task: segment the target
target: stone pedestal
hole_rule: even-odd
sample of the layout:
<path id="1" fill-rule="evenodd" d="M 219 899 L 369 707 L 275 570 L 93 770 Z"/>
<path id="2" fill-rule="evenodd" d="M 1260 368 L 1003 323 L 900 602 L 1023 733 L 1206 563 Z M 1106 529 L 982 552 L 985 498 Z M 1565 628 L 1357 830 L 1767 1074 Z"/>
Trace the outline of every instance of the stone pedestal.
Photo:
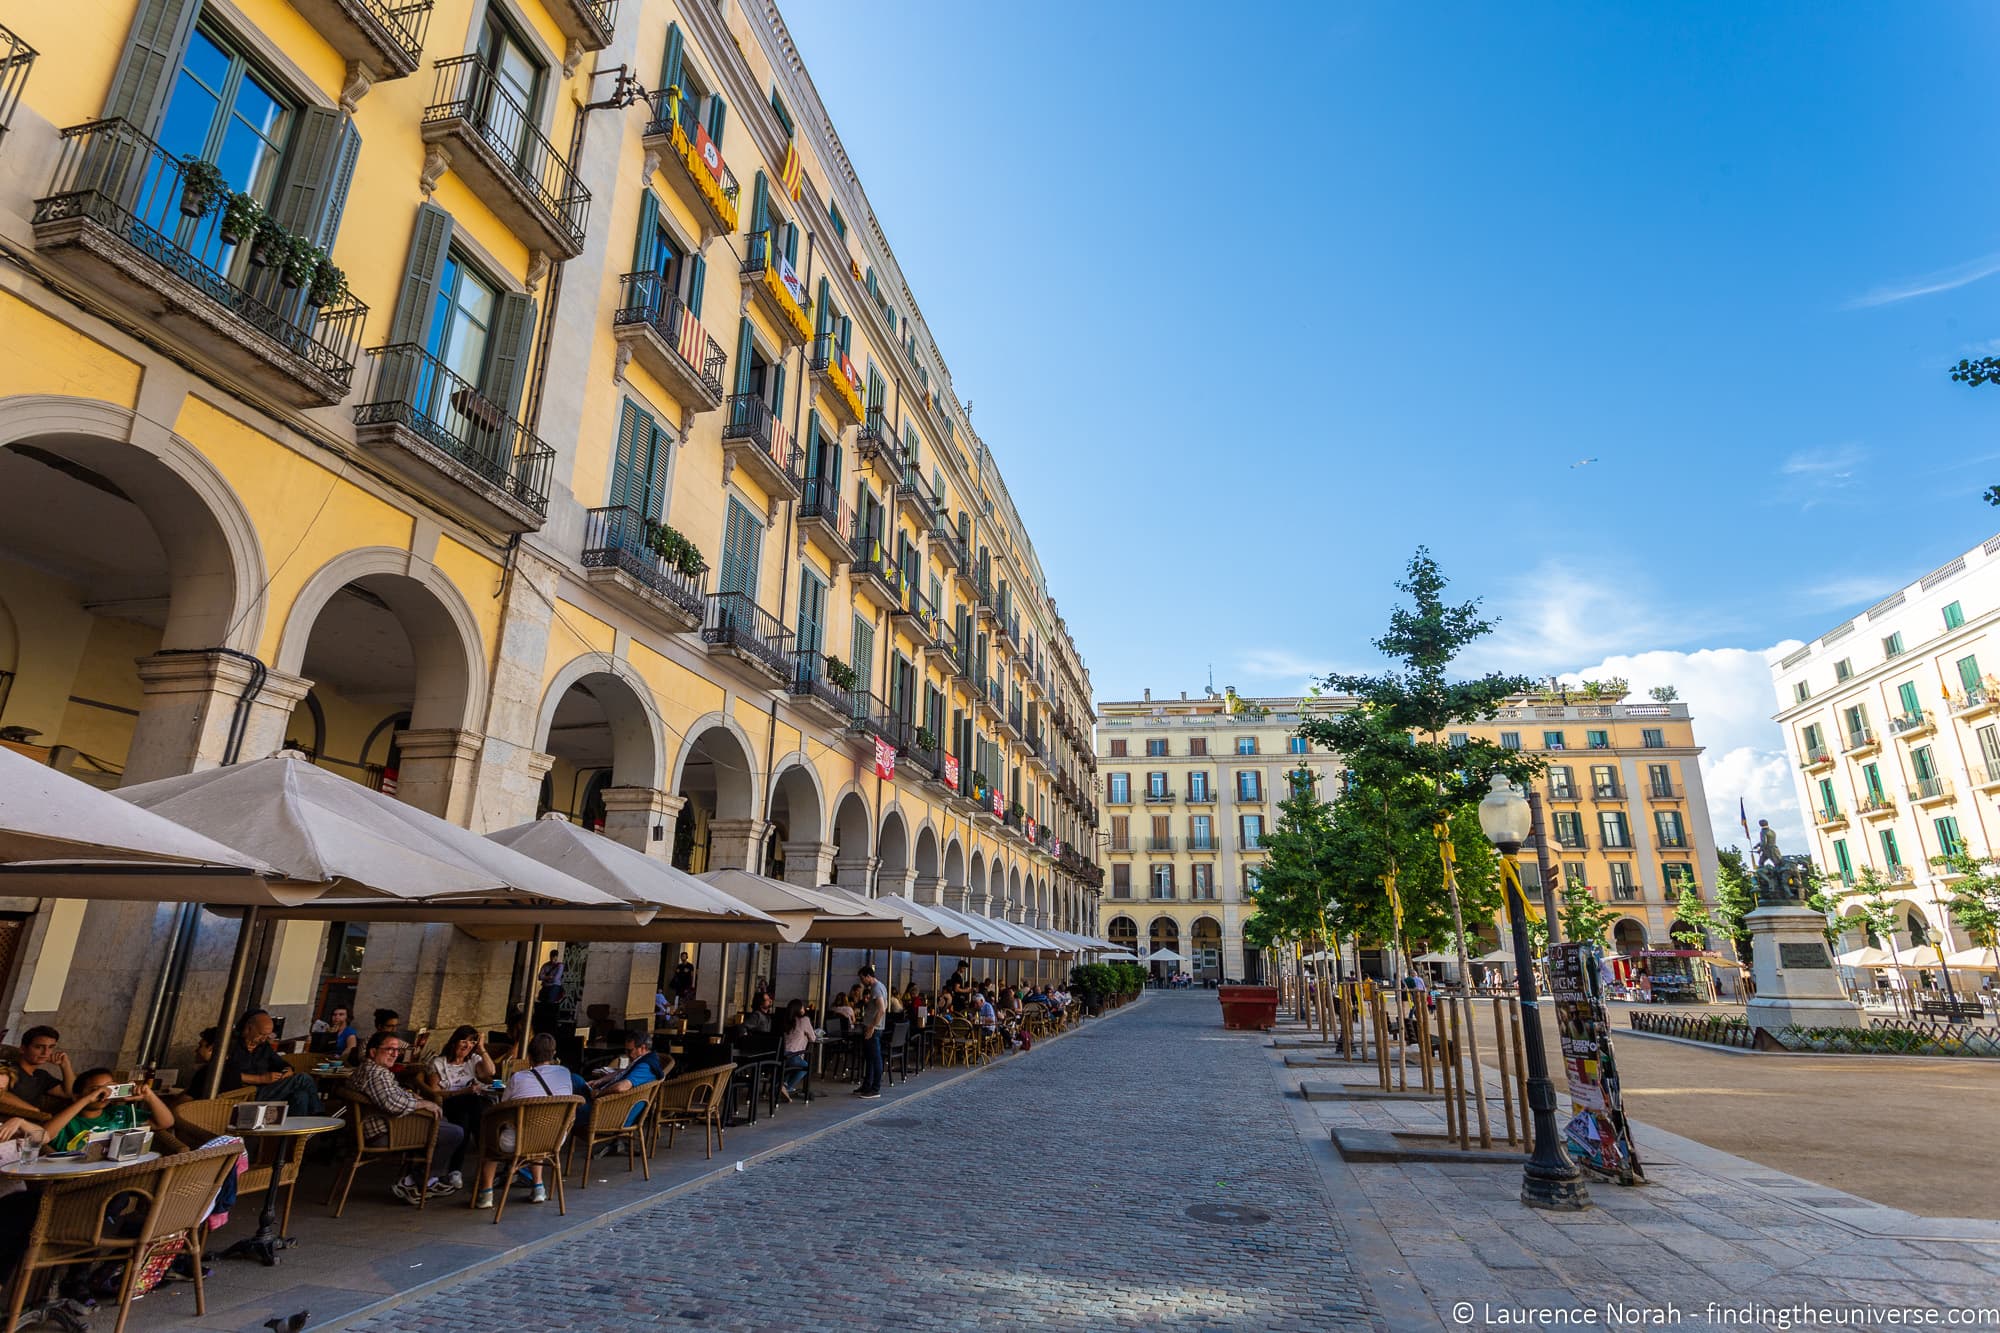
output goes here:
<path id="1" fill-rule="evenodd" d="M 1746 1005 L 1749 1025 L 1776 1033 L 1789 1025 L 1862 1027 L 1864 1019 L 1859 1005 L 1847 997 L 1823 933 L 1824 920 L 1818 912 L 1799 906 L 1762 906 L 1742 918 L 1752 938 L 1752 973 L 1757 995 Z"/>
<path id="2" fill-rule="evenodd" d="M 673 847 L 673 833 L 680 810 L 687 798 L 644 787 L 610 787 L 601 794 L 605 810 L 604 834 L 615 841 L 662 861 L 670 861 Z"/>
<path id="3" fill-rule="evenodd" d="M 941 877 L 933 876 L 917 876 L 912 884 L 911 893 L 912 901 L 926 905 L 938 905 L 942 900 L 943 883 Z"/>
<path id="4" fill-rule="evenodd" d="M 872 895 L 874 876 L 879 863 L 878 857 L 844 857 L 836 862 L 836 877 L 835 882 L 838 886 L 852 889 L 866 895 Z"/>
<path id="5" fill-rule="evenodd" d="M 884 868 L 877 871 L 875 878 L 874 896 L 884 896 L 895 895 L 909 898 L 916 879 L 915 871 L 907 868 L 895 869 Z"/>

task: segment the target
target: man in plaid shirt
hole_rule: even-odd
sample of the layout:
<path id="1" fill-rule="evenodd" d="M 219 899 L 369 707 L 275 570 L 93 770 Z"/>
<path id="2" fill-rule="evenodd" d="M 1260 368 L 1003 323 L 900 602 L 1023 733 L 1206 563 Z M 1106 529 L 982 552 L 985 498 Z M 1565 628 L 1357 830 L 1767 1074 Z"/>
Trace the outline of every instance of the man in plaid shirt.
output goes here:
<path id="1" fill-rule="evenodd" d="M 450 1161 L 465 1133 L 460 1126 L 441 1119 L 441 1107 L 408 1091 L 398 1083 L 394 1071 L 406 1049 L 402 1036 L 394 1031 L 376 1031 L 368 1040 L 365 1058 L 350 1082 L 351 1089 L 365 1101 L 360 1113 L 364 1140 L 372 1147 L 386 1144 L 389 1134 L 388 1118 L 414 1114 L 439 1117 L 427 1183 L 419 1184 L 408 1174 L 394 1188 L 395 1195 L 414 1205 L 426 1197 L 434 1198 L 453 1193 L 459 1183 L 441 1178 L 439 1169 Z"/>

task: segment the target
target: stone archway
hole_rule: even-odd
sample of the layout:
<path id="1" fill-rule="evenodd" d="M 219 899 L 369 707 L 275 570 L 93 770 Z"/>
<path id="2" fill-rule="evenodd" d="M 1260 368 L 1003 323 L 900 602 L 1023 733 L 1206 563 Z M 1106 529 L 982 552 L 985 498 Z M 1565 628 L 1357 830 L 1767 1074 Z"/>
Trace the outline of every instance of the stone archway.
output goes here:
<path id="1" fill-rule="evenodd" d="M 1612 938 L 1614 950 L 1621 954 L 1630 954 L 1647 949 L 1648 936 L 1644 924 L 1635 918 L 1627 917 L 1619 919 L 1613 927 Z"/>
<path id="2" fill-rule="evenodd" d="M 1148 928 L 1147 948 L 1142 955 L 1158 952 L 1163 949 L 1172 951 L 1177 954 L 1185 954 L 1180 945 L 1180 924 L 1171 917 L 1162 915 L 1154 918 Z M 1155 976 L 1166 976 L 1181 969 L 1185 964 L 1162 962 L 1148 964 Z"/>
<path id="3" fill-rule="evenodd" d="M 911 841 L 906 820 L 900 809 L 893 807 L 884 813 L 877 843 L 877 866 L 874 885 L 875 893 L 908 896 L 914 874 L 911 859 Z"/>
<path id="4" fill-rule="evenodd" d="M 826 824 L 825 800 L 818 774 L 800 751 L 779 761 L 770 792 L 765 873 L 810 888 L 833 882 L 833 844 L 825 838 Z"/>
<path id="5" fill-rule="evenodd" d="M 594 654 L 576 659 L 557 673 L 546 690 L 537 726 L 537 749 L 549 758 L 548 783 L 550 807 L 631 847 L 666 859 L 673 843 L 667 832 L 675 823 L 678 808 L 663 792 L 665 761 L 664 728 L 647 687 L 624 662 Z"/>
<path id="6" fill-rule="evenodd" d="M 685 849 L 686 868 L 702 871 L 723 868 L 745 868 L 756 872 L 764 825 L 756 804 L 761 782 L 754 759 L 755 748 L 735 720 L 712 713 L 691 726 L 673 772 L 673 794 L 683 801 L 677 820 L 675 859 L 680 864 Z"/>
<path id="7" fill-rule="evenodd" d="M 995 915 L 1004 915 L 1007 920 L 1018 923 L 1025 918 L 1025 906 L 1022 874 L 1018 866 L 1012 866 L 1008 873 L 1005 911 Z"/>
<path id="8" fill-rule="evenodd" d="M 866 892 L 873 886 L 875 863 L 875 830 L 873 817 L 866 799 L 855 785 L 849 784 L 834 801 L 833 839 L 835 844 L 836 882 L 842 886 Z"/>
<path id="9" fill-rule="evenodd" d="M 1205 914 L 1196 918 L 1190 927 L 1187 971 L 1198 981 L 1219 980 L 1222 975 L 1222 949 L 1223 941 L 1221 925 L 1214 917 Z"/>
<path id="10" fill-rule="evenodd" d="M 977 915 L 984 915 L 986 910 L 988 877 L 985 858 L 983 850 L 975 848 L 971 856 L 967 882 L 968 888 L 967 898 L 962 910 Z"/>
<path id="11" fill-rule="evenodd" d="M 967 864 L 963 846 L 959 838 L 955 835 L 945 844 L 941 882 L 938 900 L 949 906 L 962 907 L 967 889 Z"/>
<path id="12" fill-rule="evenodd" d="M 1141 956 L 1147 951 L 1140 946 L 1139 931 L 1136 921 L 1129 916 L 1121 914 L 1112 918 L 1105 928 L 1105 939 L 1114 945 L 1136 956 Z"/>

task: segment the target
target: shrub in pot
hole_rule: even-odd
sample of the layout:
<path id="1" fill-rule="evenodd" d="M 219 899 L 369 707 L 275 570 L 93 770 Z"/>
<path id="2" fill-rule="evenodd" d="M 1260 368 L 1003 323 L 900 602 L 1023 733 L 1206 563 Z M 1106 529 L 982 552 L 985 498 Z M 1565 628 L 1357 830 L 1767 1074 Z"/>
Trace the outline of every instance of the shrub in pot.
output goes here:
<path id="1" fill-rule="evenodd" d="M 192 219 L 204 217 L 214 208 L 217 198 L 225 191 L 227 183 L 219 166 L 205 159 L 193 155 L 181 158 L 181 193 L 179 207 L 183 216 Z"/>
<path id="2" fill-rule="evenodd" d="M 220 227 L 221 237 L 226 244 L 237 245 L 253 236 L 265 215 L 262 205 L 252 196 L 245 192 L 237 192 L 230 195 L 224 206 Z"/>

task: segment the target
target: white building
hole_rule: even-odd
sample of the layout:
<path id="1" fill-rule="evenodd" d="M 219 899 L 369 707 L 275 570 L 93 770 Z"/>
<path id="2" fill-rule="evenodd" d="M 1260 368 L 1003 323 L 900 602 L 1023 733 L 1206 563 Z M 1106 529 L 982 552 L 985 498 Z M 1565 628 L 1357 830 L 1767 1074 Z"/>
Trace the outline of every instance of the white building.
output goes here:
<path id="1" fill-rule="evenodd" d="M 1931 942 L 1940 938 L 1947 953 L 1972 944 L 1944 909 L 1951 890 L 1932 859 L 1964 846 L 1983 858 L 2000 847 L 2000 626 L 2000 536 L 1993 537 L 1772 664 L 1781 724 L 1795 762 L 1800 801 L 1813 832 L 1815 860 L 1827 873 L 1850 883 L 1869 865 L 1893 885 L 1891 896 L 1902 901 L 1905 927 L 1894 940 L 1910 968 L 1938 968 Z M 1853 949 L 1866 941 L 1858 928 L 1843 944 Z"/>

